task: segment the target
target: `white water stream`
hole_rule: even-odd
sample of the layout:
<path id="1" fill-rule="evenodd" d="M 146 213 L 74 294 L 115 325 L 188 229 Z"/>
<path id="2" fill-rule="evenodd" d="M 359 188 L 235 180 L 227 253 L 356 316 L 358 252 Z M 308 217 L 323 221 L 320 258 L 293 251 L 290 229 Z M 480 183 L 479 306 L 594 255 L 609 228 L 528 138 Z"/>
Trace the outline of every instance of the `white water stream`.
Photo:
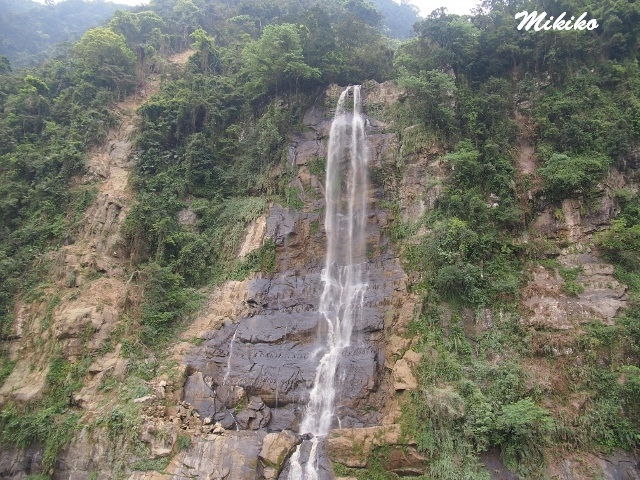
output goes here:
<path id="1" fill-rule="evenodd" d="M 334 402 L 336 394 L 336 375 L 341 351 L 350 345 L 353 326 L 362 314 L 364 297 L 367 286 L 365 276 L 366 258 L 367 186 L 367 167 L 368 151 L 366 140 L 364 119 L 362 113 L 361 86 L 350 86 L 342 92 L 338 102 L 330 133 L 326 171 L 326 200 L 325 227 L 327 239 L 326 263 L 322 275 L 324 287 L 320 300 L 319 310 L 326 322 L 326 335 L 322 357 L 316 371 L 314 383 L 300 427 L 300 434 L 312 434 L 308 461 L 302 466 L 300 445 L 290 459 L 289 480 L 318 480 L 318 441 L 327 435 L 334 422 Z M 349 112 L 345 109 L 350 91 L 353 96 L 353 111 Z"/>
<path id="2" fill-rule="evenodd" d="M 223 378 L 222 385 L 225 385 L 231 371 L 231 365 L 232 357 L 233 353 L 234 343 L 235 342 L 238 329 L 238 327 L 237 326 L 230 342 L 229 353 L 227 361 L 227 365 L 225 373 Z"/>

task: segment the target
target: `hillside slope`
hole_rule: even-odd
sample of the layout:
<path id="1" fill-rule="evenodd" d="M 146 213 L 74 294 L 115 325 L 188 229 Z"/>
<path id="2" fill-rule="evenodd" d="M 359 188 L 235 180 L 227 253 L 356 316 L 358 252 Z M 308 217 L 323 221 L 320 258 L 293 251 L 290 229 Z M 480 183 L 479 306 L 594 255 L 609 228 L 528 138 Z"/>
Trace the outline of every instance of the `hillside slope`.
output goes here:
<path id="1" fill-rule="evenodd" d="M 323 478 L 532 479 L 638 478 L 640 367 L 640 248 L 638 31 L 631 26 L 640 13 L 635 3 L 606 2 L 591 5 L 590 15 L 607 20 L 596 31 L 520 32 L 514 26 L 514 11 L 539 5 L 492 2 L 470 20 L 441 12 L 419 23 L 415 37 L 392 49 L 380 28 L 380 15 L 366 2 L 294 0 L 283 2 L 152 2 L 147 11 L 118 13 L 107 27 L 89 30 L 69 54 L 23 76 L 0 72 L 1 231 L 0 250 L 2 356 L 0 360 L 0 476 L 9 478 L 176 479 L 184 478 L 287 479 L 290 455 L 303 439 L 297 434 L 317 364 L 316 342 L 326 328 L 318 312 L 325 252 L 324 197 L 329 129 L 338 97 L 347 84 L 362 84 L 369 159 L 365 316 L 354 328 L 353 341 L 341 354 L 335 419 L 320 466 Z M 587 8 L 567 1 L 554 7 L 553 13 Z"/>

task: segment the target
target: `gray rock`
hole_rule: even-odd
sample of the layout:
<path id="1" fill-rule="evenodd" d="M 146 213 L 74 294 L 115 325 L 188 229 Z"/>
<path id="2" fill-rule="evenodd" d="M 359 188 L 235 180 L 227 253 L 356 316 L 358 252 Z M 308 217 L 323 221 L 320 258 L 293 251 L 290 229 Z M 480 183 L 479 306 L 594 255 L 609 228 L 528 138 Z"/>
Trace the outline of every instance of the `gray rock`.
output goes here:
<path id="1" fill-rule="evenodd" d="M 174 472 L 171 472 L 173 480 L 183 480 L 195 478 L 212 479 L 257 480 L 261 478 L 258 456 L 262 448 L 265 433 L 257 432 L 240 432 L 230 431 L 223 435 L 208 435 L 191 446 L 188 451 L 179 456 Z"/>
<path id="2" fill-rule="evenodd" d="M 235 417 L 235 419 L 240 429 L 245 430 L 257 430 L 267 426 L 271 418 L 271 411 L 264 403 L 260 397 L 255 396 L 250 399 L 248 403 Z"/>

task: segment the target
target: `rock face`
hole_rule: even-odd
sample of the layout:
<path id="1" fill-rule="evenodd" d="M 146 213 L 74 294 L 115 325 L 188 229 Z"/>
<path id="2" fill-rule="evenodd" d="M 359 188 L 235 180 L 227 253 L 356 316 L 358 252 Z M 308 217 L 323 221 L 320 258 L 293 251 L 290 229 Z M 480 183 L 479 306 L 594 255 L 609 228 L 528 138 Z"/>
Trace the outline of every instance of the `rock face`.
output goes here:
<path id="1" fill-rule="evenodd" d="M 162 472 L 132 472 L 128 480 L 177 480 L 181 479 L 272 480 L 288 478 L 288 459 L 303 439 L 296 434 L 321 356 L 326 324 L 318 311 L 325 255 L 323 162 L 337 87 L 328 90 L 325 108 L 316 105 L 304 116 L 305 131 L 293 135 L 286 160 L 296 175 L 290 186 L 299 189 L 304 208 L 297 210 L 274 204 L 250 225 L 237 255 L 242 257 L 270 240 L 277 246 L 274 273 L 255 275 L 243 281 L 230 281 L 212 291 L 202 312 L 182 334 L 169 356 L 179 365 L 177 379 L 153 383 L 151 391 L 132 401 L 142 412 L 142 424 L 137 434 L 149 454 L 144 458 L 172 460 Z M 396 213 L 405 221 L 415 220 L 434 205 L 448 171 L 436 146 L 427 143 L 414 152 L 403 152 L 404 167 L 400 178 L 385 174 L 393 167 L 401 145 L 381 121 L 367 117 L 372 187 L 368 193 L 370 212 L 367 227 L 367 292 L 364 300 L 365 316 L 354 328 L 351 345 L 343 350 L 338 367 L 335 424 L 328 438 L 320 443 L 320 480 L 335 479 L 331 461 L 353 468 L 366 467 L 377 448 L 385 447 L 383 469 L 401 476 L 424 475 L 427 459 L 419 453 L 414 442 L 399 435 L 400 398 L 419 386 L 414 373 L 422 360 L 405 328 L 419 306 L 407 289 L 407 278 L 383 231 Z M 18 340 L 33 333 L 54 338 L 71 357 L 87 347 L 96 357 L 88 369 L 88 382 L 71 400 L 88 415 L 95 414 L 102 380 L 125 381 L 128 365 L 119 350 L 99 355 L 123 308 L 124 299 L 137 293 L 121 270 L 125 257 L 118 229 L 128 209 L 129 197 L 126 180 L 130 128 L 112 134 L 107 150 L 96 153 L 88 171 L 102 182 L 97 200 L 90 209 L 78 244 L 67 246 L 55 259 L 58 285 L 80 293 L 76 298 L 51 307 L 49 330 L 38 326 L 47 313 L 45 305 L 18 308 L 13 334 Z M 574 297 L 563 292 L 563 277 L 546 267 L 535 270 L 524 294 L 523 305 L 530 310 L 525 320 L 531 328 L 560 335 L 593 319 L 608 325 L 627 302 L 625 287 L 613 279 L 613 269 L 584 248 L 579 253 L 553 252 L 564 267 L 583 266 L 577 280 L 585 289 Z M 131 452 L 114 451 L 105 428 L 80 430 L 56 466 L 55 479 L 83 480 L 98 472 L 98 480 L 114 478 L 114 467 L 108 458 L 128 458 Z M 605 197 L 595 213 L 583 216 L 573 202 L 564 202 L 561 216 L 544 210 L 535 222 L 535 229 L 546 236 L 580 242 L 607 223 L 614 207 Z M 20 359 L 0 391 L 0 398 L 26 402 L 38 399 L 45 387 L 46 368 L 30 368 L 32 358 Z M 0 451 L 0 478 L 24 479 L 28 473 L 37 473 L 43 450 Z M 631 457 L 617 454 L 607 457 L 588 457 L 594 468 L 608 479 L 640 480 Z M 392 83 L 365 85 L 365 105 L 380 106 L 396 102 L 401 95 Z M 583 472 L 580 461 L 568 456 L 550 466 L 551 475 L 569 480 L 593 477 Z M 490 451 L 482 459 L 494 479 L 516 479 L 501 463 L 498 454 Z M 524 142 L 518 161 L 521 174 L 532 175 L 536 167 L 532 143 Z M 378 207 L 386 195 L 397 194 L 400 209 L 392 213 Z M 465 314 L 477 330 L 494 322 L 490 309 L 481 318 Z M 185 208 L 177 220 L 192 225 L 197 215 Z M 301 446 L 301 461 L 308 457 L 311 441 Z M 178 445 L 185 434 L 192 440 L 188 447 Z M 415 127 L 408 127 L 403 136 L 415 135 Z M 12 347 L 15 359 L 21 351 Z"/>
<path id="2" fill-rule="evenodd" d="M 323 287 L 321 274 L 324 267 L 325 240 L 322 209 L 324 205 L 323 176 L 317 169 L 326 155 L 326 145 L 332 114 L 314 106 L 303 118 L 308 131 L 295 135 L 289 149 L 289 163 L 297 174 L 291 185 L 302 192 L 305 208 L 301 211 L 274 205 L 265 216 L 252 224 L 240 254 L 269 238 L 276 246 L 277 265 L 274 273 L 258 275 L 244 282 L 234 295 L 236 304 L 221 311 L 221 302 L 228 302 L 229 296 L 211 303 L 201 318 L 218 319 L 201 322 L 196 336 L 204 340 L 200 346 L 191 347 L 186 357 L 187 373 L 182 399 L 192 406 L 205 421 L 203 433 L 216 421 L 231 435 L 237 429 L 246 437 L 265 438 L 259 453 L 261 478 L 288 478 L 287 460 L 301 439 L 294 434 L 302 417 L 321 356 L 326 324 L 317 307 Z M 403 351 L 398 365 L 386 350 L 385 331 L 402 316 L 405 322 L 413 313 L 413 303 L 407 302 L 406 277 L 382 232 L 388 222 L 387 213 L 377 208 L 377 189 L 373 185 L 368 193 L 370 214 L 367 229 L 367 246 L 371 253 L 366 269 L 368 287 L 364 302 L 365 315 L 354 328 L 351 345 L 343 350 L 339 363 L 335 426 L 359 431 L 383 423 L 386 405 L 396 375 L 411 389 L 417 385 L 411 371 L 420 360 L 413 351 Z M 368 132 L 372 168 L 381 169 L 394 158 L 395 136 L 384 133 L 384 125 L 369 117 Z M 400 472 L 415 470 L 422 459 L 412 453 L 397 451 L 390 459 L 390 469 Z M 321 478 L 334 479 L 329 455 L 321 455 Z M 215 440 L 217 449 L 234 448 L 235 444 Z M 305 441 L 301 454 L 304 463 L 310 445 Z M 232 474 L 227 478 L 249 478 Z"/>
<path id="3" fill-rule="evenodd" d="M 620 310 L 626 307 L 628 298 L 625 287 L 614 278 L 614 269 L 612 265 L 604 263 L 590 253 L 561 255 L 559 260 L 569 268 L 581 267 L 577 280 L 584 290 L 573 297 L 562 292 L 564 281 L 558 274 L 542 267 L 537 268 L 533 273 L 533 278 L 523 293 L 524 305 L 532 311 L 527 322 L 533 326 L 555 330 L 568 330 L 582 323 L 598 320 L 607 325 L 613 325 L 613 320 Z"/>
<path id="4" fill-rule="evenodd" d="M 367 466 L 374 448 L 385 447 L 389 450 L 383 467 L 388 471 L 402 476 L 418 476 L 424 474 L 426 470 L 425 457 L 417 452 L 414 441 L 402 438 L 400 425 L 394 424 L 382 426 L 354 429 L 336 429 L 331 432 L 326 442 L 326 449 L 331 460 L 352 468 L 362 468 Z"/>
<path id="5" fill-rule="evenodd" d="M 258 457 L 266 434 L 258 432 L 229 432 L 223 435 L 210 434 L 199 440 L 186 452 L 179 454 L 167 469 L 171 479 L 179 480 L 197 478 L 216 480 L 232 479 L 243 480 L 257 480 L 262 478 L 262 470 Z"/>
<path id="6" fill-rule="evenodd" d="M 277 250 L 276 273 L 257 277 L 247 283 L 244 301 L 248 311 L 223 325 L 206 339 L 202 346 L 193 348 L 187 358 L 190 375 L 184 390 L 184 397 L 204 416 L 212 416 L 216 421 L 227 422 L 233 410 L 241 410 L 235 416 L 235 424 L 242 429 L 266 428 L 269 432 L 295 428 L 302 415 L 322 352 L 322 339 L 326 325 L 317 308 L 323 287 L 321 275 L 324 264 L 324 217 L 319 210 L 323 205 L 323 179 L 311 173 L 309 165 L 326 155 L 326 141 L 331 120 L 321 109 L 313 108 L 305 115 L 304 122 L 311 130 L 294 138 L 289 151 L 290 164 L 299 171 L 296 179 L 309 193 L 304 212 L 276 206 L 270 208 L 264 223 L 264 235 L 275 243 Z M 406 278 L 380 229 L 387 217 L 376 208 L 375 191 L 373 187 L 369 193 L 370 216 L 367 231 L 367 244 L 372 253 L 366 271 L 368 287 L 364 302 L 365 312 L 363 319 L 354 329 L 351 345 L 344 349 L 338 367 L 338 394 L 336 426 L 338 422 L 344 427 L 360 427 L 380 424 L 382 418 L 376 406 L 382 406 L 380 383 L 385 376 L 384 327 L 396 314 L 398 293 L 406 291 Z M 379 166 L 393 156 L 387 148 L 392 143 L 377 121 L 370 119 L 369 142 L 373 145 L 371 163 Z M 229 389 L 242 389 L 241 397 L 232 395 Z M 264 407 L 251 409 L 262 401 Z M 405 371 L 403 375 L 409 380 L 411 373 Z"/>
<path id="7" fill-rule="evenodd" d="M 412 372 L 413 368 L 417 367 L 421 359 L 421 355 L 409 350 L 404 354 L 403 358 L 399 359 L 394 365 L 392 373 L 394 381 L 394 390 L 396 391 L 413 390 L 417 388 L 418 384 Z"/>
<path id="8" fill-rule="evenodd" d="M 259 456 L 264 468 L 264 475 L 267 480 L 273 480 L 277 479 L 287 458 L 292 454 L 298 444 L 301 443 L 302 439 L 288 430 L 277 433 L 270 433 L 264 439 L 263 445 L 261 450 Z"/>

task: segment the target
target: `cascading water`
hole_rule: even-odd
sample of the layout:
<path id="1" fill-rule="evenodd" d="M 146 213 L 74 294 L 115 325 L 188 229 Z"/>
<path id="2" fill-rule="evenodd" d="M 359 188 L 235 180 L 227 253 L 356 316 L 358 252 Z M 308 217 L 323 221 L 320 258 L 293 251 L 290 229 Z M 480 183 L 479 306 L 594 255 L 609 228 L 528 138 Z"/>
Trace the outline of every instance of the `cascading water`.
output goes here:
<path id="1" fill-rule="evenodd" d="M 366 256 L 367 186 L 367 167 L 368 151 L 366 141 L 364 118 L 361 113 L 361 86 L 351 86 L 343 91 L 338 101 L 330 132 L 326 173 L 326 202 L 325 227 L 327 238 L 326 261 L 322 276 L 324 287 L 320 300 L 319 311 L 326 321 L 326 341 L 324 352 L 316 371 L 314 384 L 300 427 L 300 434 L 312 434 L 309 457 L 305 465 L 301 465 L 301 450 L 300 445 L 291 458 L 288 480 L 318 480 L 318 442 L 328 434 L 334 419 L 334 401 L 336 394 L 336 375 L 341 351 L 350 345 L 353 326 L 362 314 L 365 291 L 367 287 L 365 279 Z M 348 112 L 345 107 L 349 93 L 353 92 L 353 112 Z"/>
<path id="2" fill-rule="evenodd" d="M 231 371 L 231 362 L 233 354 L 233 349 L 238 329 L 238 327 L 237 327 L 234 332 L 234 333 L 230 342 L 229 353 L 227 363 L 227 367 L 223 378 L 222 385 L 225 385 Z"/>

